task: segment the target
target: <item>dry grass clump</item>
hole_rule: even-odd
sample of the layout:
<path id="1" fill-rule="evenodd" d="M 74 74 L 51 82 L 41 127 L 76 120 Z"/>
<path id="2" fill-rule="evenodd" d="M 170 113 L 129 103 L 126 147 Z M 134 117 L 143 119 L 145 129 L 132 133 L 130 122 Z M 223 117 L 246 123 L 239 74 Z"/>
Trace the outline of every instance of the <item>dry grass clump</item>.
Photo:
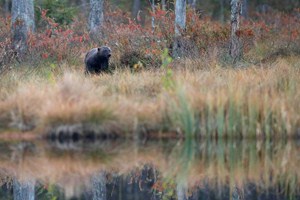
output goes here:
<path id="1" fill-rule="evenodd" d="M 297 113 L 299 110 L 299 105 L 297 99 L 299 99 L 299 92 L 297 88 L 299 87 L 299 69 L 294 67 L 285 60 L 279 60 L 271 66 L 265 65 L 264 68 L 251 67 L 246 69 L 233 70 L 229 69 L 219 69 L 211 70 L 200 73 L 195 76 L 195 72 L 191 73 L 187 71 L 184 76 L 179 75 L 178 79 L 186 88 L 186 93 L 195 111 L 199 114 L 196 118 L 200 119 L 200 132 L 205 135 L 216 136 L 230 135 L 235 137 L 260 136 L 286 136 L 286 134 L 294 134 L 299 124 L 299 116 Z"/>
<path id="2" fill-rule="evenodd" d="M 1 80 L 0 122 L 2 128 L 15 127 L 22 130 L 27 130 L 37 128 L 54 127 L 60 125 L 81 123 L 103 125 L 107 123 L 113 123 L 126 132 L 134 132 L 142 127 L 154 131 L 170 131 L 174 130 L 191 135 L 199 135 L 209 137 L 285 137 L 295 136 L 300 123 L 300 107 L 298 101 L 300 99 L 298 58 L 294 57 L 286 59 L 280 59 L 272 64 L 266 64 L 260 67 L 252 67 L 236 69 L 215 67 L 204 69 L 198 69 L 187 60 L 184 68 L 175 67 L 169 78 L 163 69 L 144 70 L 138 73 L 134 73 L 127 70 L 117 70 L 112 74 L 105 74 L 98 76 L 84 76 L 82 71 L 59 69 L 55 71 L 49 71 L 50 75 L 45 76 L 42 69 L 36 69 L 28 73 L 26 69 L 9 71 Z M 173 87 L 167 87 L 166 80 L 172 83 Z"/>

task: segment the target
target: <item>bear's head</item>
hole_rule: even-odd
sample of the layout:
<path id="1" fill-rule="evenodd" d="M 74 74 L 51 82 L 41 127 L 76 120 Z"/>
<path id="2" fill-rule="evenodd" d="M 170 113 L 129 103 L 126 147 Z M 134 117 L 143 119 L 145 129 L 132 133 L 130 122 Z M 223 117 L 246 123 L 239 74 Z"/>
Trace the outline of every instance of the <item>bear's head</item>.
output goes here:
<path id="1" fill-rule="evenodd" d="M 109 59 L 111 56 L 111 49 L 110 48 L 106 46 L 101 46 L 103 47 L 99 47 L 98 50 L 98 54 L 102 57 Z"/>

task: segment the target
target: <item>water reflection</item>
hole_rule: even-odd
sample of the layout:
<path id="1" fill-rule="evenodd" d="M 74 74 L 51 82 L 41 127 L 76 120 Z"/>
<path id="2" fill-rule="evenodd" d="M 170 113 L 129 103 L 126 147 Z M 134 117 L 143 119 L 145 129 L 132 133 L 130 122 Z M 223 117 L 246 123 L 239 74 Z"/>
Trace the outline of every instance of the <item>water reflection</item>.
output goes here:
<path id="1" fill-rule="evenodd" d="M 300 172 L 298 168 L 300 163 L 300 145 L 295 141 L 276 141 L 271 142 L 253 141 L 196 141 L 192 140 L 178 141 L 153 141 L 141 142 L 117 141 L 98 141 L 67 143 L 54 141 L 50 142 L 0 142 L 0 176 L 1 180 L 0 199 L 24 199 L 28 200 L 39 199 L 93 199 L 97 200 L 114 199 L 122 200 L 153 199 L 157 200 L 170 199 L 186 200 L 215 199 L 258 199 L 263 200 L 286 199 L 300 199 Z"/>
<path id="2" fill-rule="evenodd" d="M 106 192 L 107 194 L 106 185 L 106 177 L 105 172 L 101 172 L 97 174 L 95 174 L 92 178 L 92 199 L 95 200 L 105 200 L 107 199 Z"/>
<path id="3" fill-rule="evenodd" d="M 35 189 L 34 191 L 35 186 L 35 182 L 31 180 L 27 181 L 20 181 L 16 179 L 14 179 L 13 182 L 13 194 L 14 200 L 34 200 L 35 198 Z"/>

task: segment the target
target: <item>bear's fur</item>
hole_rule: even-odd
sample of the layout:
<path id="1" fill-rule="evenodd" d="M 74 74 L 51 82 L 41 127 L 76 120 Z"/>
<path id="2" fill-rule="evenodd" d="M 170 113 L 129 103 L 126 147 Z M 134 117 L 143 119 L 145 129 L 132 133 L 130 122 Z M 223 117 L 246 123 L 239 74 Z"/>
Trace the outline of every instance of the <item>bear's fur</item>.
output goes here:
<path id="1" fill-rule="evenodd" d="M 87 53 L 84 60 L 85 64 L 85 72 L 87 73 L 96 74 L 100 74 L 100 73 L 108 70 L 109 62 L 109 60 L 111 56 L 111 50 L 110 48 L 106 46 L 101 46 L 103 47 L 95 48 L 94 48 L 87 52 Z"/>

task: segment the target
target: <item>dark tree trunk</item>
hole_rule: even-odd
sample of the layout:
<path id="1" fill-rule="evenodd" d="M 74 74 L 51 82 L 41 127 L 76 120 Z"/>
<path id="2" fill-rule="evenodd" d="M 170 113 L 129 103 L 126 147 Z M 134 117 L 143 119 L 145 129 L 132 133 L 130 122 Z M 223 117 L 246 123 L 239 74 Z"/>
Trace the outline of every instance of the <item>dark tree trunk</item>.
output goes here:
<path id="1" fill-rule="evenodd" d="M 186 0 L 176 0 L 175 7 L 175 35 L 173 49 L 173 57 L 175 58 L 179 58 L 181 57 L 183 53 L 182 51 L 181 36 L 181 32 L 185 30 L 186 26 Z"/>
<path id="2" fill-rule="evenodd" d="M 4 2 L 4 8 L 5 16 L 8 12 L 9 14 L 9 2 L 10 1 L 6 0 Z"/>
<path id="3" fill-rule="evenodd" d="M 88 5 L 87 7 L 88 3 L 87 0 L 81 0 L 81 11 L 82 11 L 84 16 L 87 17 L 87 9 Z"/>
<path id="4" fill-rule="evenodd" d="M 241 59 L 243 53 L 242 50 L 242 44 L 240 36 L 239 38 L 240 24 L 240 18 L 241 14 L 242 0 L 231 0 L 231 37 L 230 52 L 230 56 L 233 58 L 234 62 L 234 63 L 239 60 Z"/>
<path id="5" fill-rule="evenodd" d="M 87 0 L 80 0 L 81 6 L 83 7 L 87 7 L 85 6 L 89 4 L 88 3 Z"/>
<path id="6" fill-rule="evenodd" d="M 196 0 L 188 0 L 188 4 L 191 8 L 195 9 L 196 7 Z"/>
<path id="7" fill-rule="evenodd" d="M 223 24 L 225 22 L 224 11 L 224 0 L 219 0 L 220 2 L 220 20 Z"/>
<path id="8" fill-rule="evenodd" d="M 248 18 L 248 0 L 243 0 L 242 7 L 242 11 L 241 12 L 243 17 L 246 19 Z"/>
<path id="9" fill-rule="evenodd" d="M 151 21 L 152 28 L 152 32 L 154 33 L 155 27 L 155 20 L 154 16 L 152 16 Z M 152 13 L 155 14 L 155 1 L 153 0 L 151 0 L 151 5 Z"/>
<path id="10" fill-rule="evenodd" d="M 103 24 L 104 18 L 103 9 L 104 11 L 104 0 L 90 0 L 90 6 L 89 23 L 89 28 L 90 34 L 92 37 L 96 37 L 100 33 L 101 29 L 101 25 Z"/>
<path id="11" fill-rule="evenodd" d="M 161 0 L 161 4 L 162 10 L 166 10 L 166 0 Z"/>
<path id="12" fill-rule="evenodd" d="M 238 187 L 234 186 L 232 193 L 232 200 L 245 200 L 244 195 L 244 194 L 243 190 L 239 189 Z"/>
<path id="13" fill-rule="evenodd" d="M 141 1 L 139 0 L 134 0 L 133 6 L 132 9 L 132 18 L 136 20 L 138 23 L 138 15 L 141 8 Z"/>
<path id="14" fill-rule="evenodd" d="M 28 35 L 30 31 L 34 31 L 35 27 L 34 20 L 34 9 L 33 0 L 13 0 L 12 2 L 11 17 L 12 15 L 11 21 L 12 39 L 13 47 L 22 55 L 27 49 L 27 43 Z"/>

